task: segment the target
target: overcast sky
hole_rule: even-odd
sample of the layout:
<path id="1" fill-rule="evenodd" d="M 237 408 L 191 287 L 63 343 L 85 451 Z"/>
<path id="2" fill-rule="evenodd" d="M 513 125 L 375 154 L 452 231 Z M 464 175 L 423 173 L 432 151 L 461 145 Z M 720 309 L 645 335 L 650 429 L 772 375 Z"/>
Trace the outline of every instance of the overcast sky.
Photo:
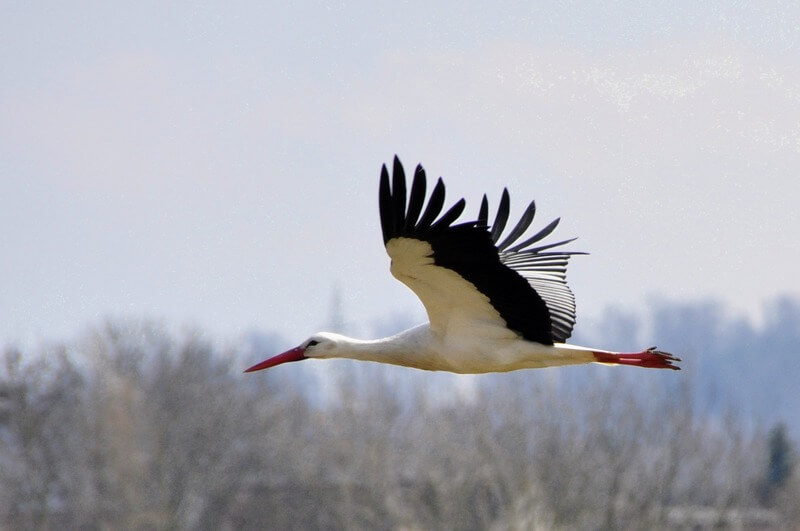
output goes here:
<path id="1" fill-rule="evenodd" d="M 556 217 L 563 218 L 555 237 L 580 237 L 572 247 L 592 254 L 572 260 L 569 275 L 582 319 L 595 320 L 609 306 L 642 308 L 652 301 L 716 298 L 757 319 L 765 302 L 781 292 L 800 293 L 800 10 L 795 3 L 662 3 L 645 9 L 642 2 L 497 3 L 443 2 L 288 3 L 40 2 L 1 1 L 0 30 L 0 343 L 68 338 L 107 317 L 149 317 L 201 327 L 217 337 L 232 338 L 251 328 L 272 329 L 298 342 L 327 323 L 333 286 L 337 286 L 351 332 L 368 333 L 374 322 L 397 313 L 424 319 L 423 309 L 411 292 L 391 277 L 378 226 L 377 197 L 379 166 L 397 153 L 408 168 L 422 161 L 431 177 L 444 176 L 449 199 L 467 198 L 467 214 L 475 215 L 483 192 L 496 204 L 503 186 L 510 187 L 513 216 L 536 198 L 539 228 Z"/>

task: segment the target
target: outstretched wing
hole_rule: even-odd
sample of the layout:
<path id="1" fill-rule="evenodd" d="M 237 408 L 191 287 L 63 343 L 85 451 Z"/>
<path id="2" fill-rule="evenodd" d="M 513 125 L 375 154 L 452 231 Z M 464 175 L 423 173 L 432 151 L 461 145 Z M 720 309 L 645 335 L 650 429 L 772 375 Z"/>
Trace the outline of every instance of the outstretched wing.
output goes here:
<path id="1" fill-rule="evenodd" d="M 494 225 L 488 227 L 488 203 L 485 197 L 477 221 L 454 224 L 464 210 L 465 202 L 462 198 L 441 215 L 445 200 L 445 189 L 441 178 L 437 180 L 426 206 L 426 178 L 424 169 L 417 165 L 407 202 L 405 173 L 399 160 L 395 156 L 391 180 L 385 164 L 381 173 L 379 201 L 383 239 L 392 262 L 391 273 L 415 292 L 425 306 L 433 333 L 445 336 L 453 329 L 463 335 L 468 330 L 482 335 L 517 336 L 544 344 L 564 341 L 569 336 L 575 321 L 574 299 L 565 282 L 566 262 L 571 252 L 551 252 L 547 250 L 570 241 L 532 247 L 555 228 L 557 220 L 521 243 L 513 245 L 522 237 L 533 220 L 535 208 L 532 203 L 510 234 L 497 246 L 509 215 L 508 192 L 504 192 Z"/>
<path id="2" fill-rule="evenodd" d="M 551 324 L 553 341 L 558 342 L 565 342 L 571 335 L 576 319 L 576 308 L 573 294 L 566 282 L 566 267 L 571 255 L 587 253 L 552 249 L 573 242 L 576 238 L 535 246 L 552 233 L 560 221 L 559 217 L 535 234 L 518 243 L 532 223 L 536 208 L 534 200 L 530 203 L 517 224 L 505 239 L 498 243 L 509 215 L 509 193 L 504 189 L 494 223 L 491 228 L 492 239 L 497 247 L 500 261 L 525 279 L 543 300 L 548 308 Z M 488 228 L 488 200 L 484 194 L 479 214 L 478 225 Z"/>

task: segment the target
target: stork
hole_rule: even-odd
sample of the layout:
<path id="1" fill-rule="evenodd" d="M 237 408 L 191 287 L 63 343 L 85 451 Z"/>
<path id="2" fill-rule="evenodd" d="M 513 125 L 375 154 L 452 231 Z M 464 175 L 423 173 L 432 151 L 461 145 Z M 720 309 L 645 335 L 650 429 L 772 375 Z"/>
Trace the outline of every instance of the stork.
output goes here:
<path id="1" fill-rule="evenodd" d="M 390 273 L 416 293 L 426 310 L 429 322 L 382 339 L 362 340 L 327 332 L 316 333 L 298 346 L 248 368 L 245 373 L 305 359 L 345 358 L 386 363 L 420 369 L 473 374 L 590 363 L 596 363 L 679 370 L 677 357 L 653 347 L 639 352 L 622 353 L 566 344 L 575 323 L 574 297 L 566 282 L 566 267 L 570 256 L 584 253 L 561 249 L 576 238 L 550 243 L 541 243 L 556 227 L 560 219 L 555 220 L 534 234 L 523 239 L 535 216 L 535 203 L 531 202 L 512 230 L 502 238 L 509 216 L 509 192 L 504 189 L 493 223 L 489 226 L 489 206 L 485 194 L 476 220 L 456 223 L 466 205 L 462 198 L 441 215 L 445 201 L 445 185 L 440 177 L 436 183 L 426 204 L 426 173 L 420 164 L 416 167 L 408 196 L 404 168 L 395 155 L 391 179 L 385 163 L 381 170 L 379 190 L 379 212 L 384 245 L 391 260 Z"/>

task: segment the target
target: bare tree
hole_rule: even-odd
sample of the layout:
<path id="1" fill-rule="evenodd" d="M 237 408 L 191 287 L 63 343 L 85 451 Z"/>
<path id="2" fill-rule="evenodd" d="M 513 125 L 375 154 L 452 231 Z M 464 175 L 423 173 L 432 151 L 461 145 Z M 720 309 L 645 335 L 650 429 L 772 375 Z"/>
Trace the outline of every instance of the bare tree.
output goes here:
<path id="1" fill-rule="evenodd" d="M 64 346 L 58 345 L 46 349 L 46 353 L 27 364 L 23 363 L 21 351 L 9 349 L 4 352 L 0 385 L 0 494 L 0 522 L 13 523 L 25 528 L 37 529 L 48 528 L 59 523 L 79 525 L 86 500 L 82 487 L 85 483 L 88 461 L 83 445 L 85 441 L 81 435 L 86 426 L 83 408 L 86 396 L 84 379 L 77 369 L 68 359 Z"/>
<path id="2" fill-rule="evenodd" d="M 609 529 L 741 527 L 791 527 L 800 517 L 795 506 L 800 489 L 796 467 L 786 466 L 792 443 L 788 430 L 771 436 L 732 408 L 725 416 L 698 406 L 693 376 L 643 387 L 631 372 L 598 369 L 585 379 L 579 370 L 531 371 L 469 379 L 345 361 L 325 365 L 337 391 L 327 398 L 307 400 L 304 370 L 280 368 L 255 378 L 242 376 L 244 350 L 235 345 L 221 349 L 196 332 L 174 332 L 154 322 L 114 322 L 97 327 L 73 345 L 57 345 L 32 354 L 6 348 L 0 361 L 0 528 L 43 529 L 310 529 Z M 766 477 L 774 479 L 771 499 L 758 501 Z"/>

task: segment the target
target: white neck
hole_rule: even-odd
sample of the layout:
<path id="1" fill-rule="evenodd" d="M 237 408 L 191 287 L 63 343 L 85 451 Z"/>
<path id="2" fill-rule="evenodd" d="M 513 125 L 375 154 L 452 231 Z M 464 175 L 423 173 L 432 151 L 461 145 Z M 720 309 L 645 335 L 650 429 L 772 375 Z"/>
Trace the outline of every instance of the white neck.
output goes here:
<path id="1" fill-rule="evenodd" d="M 425 354 L 429 329 L 427 325 L 421 325 L 395 335 L 380 339 L 370 340 L 357 339 L 336 334 L 337 347 L 326 357 L 337 358 L 345 358 L 364 361 L 371 361 L 424 369 L 431 369 L 435 367 L 429 367 L 430 360 L 426 360 Z"/>

